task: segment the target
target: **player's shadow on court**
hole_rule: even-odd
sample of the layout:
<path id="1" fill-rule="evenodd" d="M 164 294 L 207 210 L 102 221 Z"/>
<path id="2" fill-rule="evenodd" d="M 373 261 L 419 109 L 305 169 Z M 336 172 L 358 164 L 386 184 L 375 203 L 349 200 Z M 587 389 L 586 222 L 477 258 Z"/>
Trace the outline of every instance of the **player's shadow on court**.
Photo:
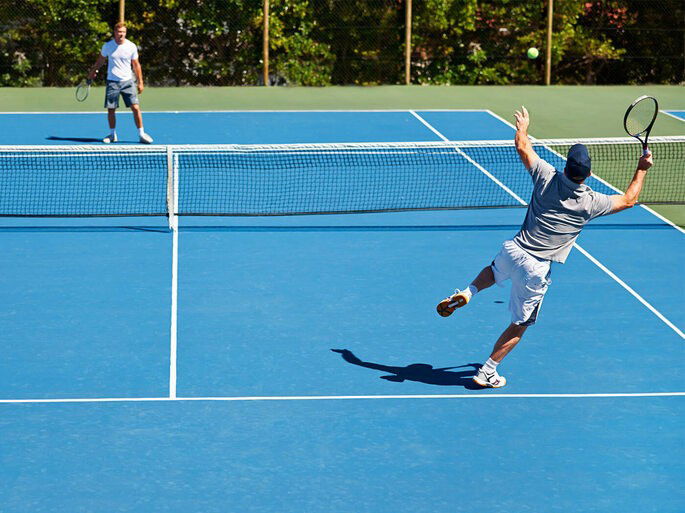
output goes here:
<path id="1" fill-rule="evenodd" d="M 472 363 L 460 366 L 441 368 L 434 368 L 430 364 L 416 363 L 401 367 L 362 361 L 350 351 L 346 349 L 330 349 L 334 352 L 341 354 L 346 362 L 359 366 L 388 373 L 390 375 L 380 376 L 381 379 L 394 382 L 414 381 L 432 385 L 445 386 L 460 386 L 469 390 L 481 390 L 482 387 L 473 382 L 472 378 L 482 365 L 478 363 Z M 456 372 L 452 369 L 468 368 L 465 370 Z"/>

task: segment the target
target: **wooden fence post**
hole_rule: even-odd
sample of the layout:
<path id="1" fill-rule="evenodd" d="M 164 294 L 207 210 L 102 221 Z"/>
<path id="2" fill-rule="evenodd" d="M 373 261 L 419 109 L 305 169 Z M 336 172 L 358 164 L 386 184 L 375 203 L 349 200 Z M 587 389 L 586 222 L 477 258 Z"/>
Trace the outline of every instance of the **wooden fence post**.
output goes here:
<path id="1" fill-rule="evenodd" d="M 546 55 L 545 82 L 545 84 L 549 86 L 551 83 L 551 61 L 552 41 L 553 19 L 553 0 L 548 0 L 547 34 Z"/>
<path id="2" fill-rule="evenodd" d="M 405 0 L 405 84 L 408 85 L 411 83 L 411 50 L 412 52 L 411 44 L 412 22 L 412 0 Z"/>
<path id="3" fill-rule="evenodd" d="M 269 86 L 269 0 L 264 0 L 263 8 L 264 14 L 263 37 L 263 78 L 264 86 Z"/>

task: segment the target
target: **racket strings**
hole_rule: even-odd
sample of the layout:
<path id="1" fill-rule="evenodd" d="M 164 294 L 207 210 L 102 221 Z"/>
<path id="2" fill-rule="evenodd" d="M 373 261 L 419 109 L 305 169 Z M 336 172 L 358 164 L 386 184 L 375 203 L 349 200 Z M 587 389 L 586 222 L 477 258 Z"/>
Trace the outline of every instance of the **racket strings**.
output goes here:
<path id="1" fill-rule="evenodd" d="M 649 129 L 655 117 L 656 117 L 657 109 L 655 102 L 651 98 L 647 98 L 644 100 L 640 101 L 634 105 L 627 115 L 625 121 L 625 128 L 628 133 L 633 136 L 640 135 Z"/>
<path id="2" fill-rule="evenodd" d="M 91 82 L 90 80 L 84 80 L 77 86 L 76 93 L 76 99 L 79 101 L 83 101 L 87 98 L 89 93 L 89 89 Z"/>

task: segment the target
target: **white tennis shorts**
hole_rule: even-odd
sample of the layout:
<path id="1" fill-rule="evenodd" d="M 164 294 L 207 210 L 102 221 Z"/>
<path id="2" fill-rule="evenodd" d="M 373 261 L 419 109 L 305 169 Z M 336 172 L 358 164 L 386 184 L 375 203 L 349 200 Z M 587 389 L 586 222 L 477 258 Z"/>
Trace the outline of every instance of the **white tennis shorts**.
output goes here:
<path id="1" fill-rule="evenodd" d="M 511 322 L 518 325 L 529 326 L 535 323 L 545 294 L 550 284 L 551 261 L 538 259 L 526 252 L 510 239 L 503 243 L 501 250 L 492 263 L 492 267 L 496 283 L 500 286 L 504 286 L 504 282 L 510 278 L 512 285 L 509 306 L 511 314 Z"/>

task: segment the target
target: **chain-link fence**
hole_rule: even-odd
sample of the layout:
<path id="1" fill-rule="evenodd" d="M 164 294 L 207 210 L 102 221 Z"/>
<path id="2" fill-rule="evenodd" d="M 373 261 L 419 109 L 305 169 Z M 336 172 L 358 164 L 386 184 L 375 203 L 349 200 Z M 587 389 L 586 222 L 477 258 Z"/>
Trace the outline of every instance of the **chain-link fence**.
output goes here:
<path id="1" fill-rule="evenodd" d="M 410 83 L 421 84 L 544 84 L 548 0 L 424 0 L 408 6 L 410 0 L 269 0 L 269 32 L 265 35 L 263 0 L 125 0 L 125 13 L 129 38 L 139 46 L 144 74 L 149 85 L 254 85 L 264 84 L 263 39 L 268 36 L 268 82 L 272 85 L 405 84 L 405 33 L 410 29 Z M 685 79 L 685 3 L 681 0 L 554 0 L 551 54 L 551 83 L 573 84 L 683 83 Z M 65 86 L 79 82 L 94 61 L 102 44 L 111 36 L 111 27 L 119 18 L 119 0 L 0 0 L 0 86 Z M 541 57 L 532 60 L 525 57 L 528 47 L 538 47 Z M 406 8 L 411 7 L 409 28 L 405 19 Z"/>
<path id="2" fill-rule="evenodd" d="M 399 83 L 402 79 L 404 66 L 404 0 L 273 0 L 272 6 L 270 41 L 271 68 L 277 83 L 302 83 L 310 85 Z"/>

